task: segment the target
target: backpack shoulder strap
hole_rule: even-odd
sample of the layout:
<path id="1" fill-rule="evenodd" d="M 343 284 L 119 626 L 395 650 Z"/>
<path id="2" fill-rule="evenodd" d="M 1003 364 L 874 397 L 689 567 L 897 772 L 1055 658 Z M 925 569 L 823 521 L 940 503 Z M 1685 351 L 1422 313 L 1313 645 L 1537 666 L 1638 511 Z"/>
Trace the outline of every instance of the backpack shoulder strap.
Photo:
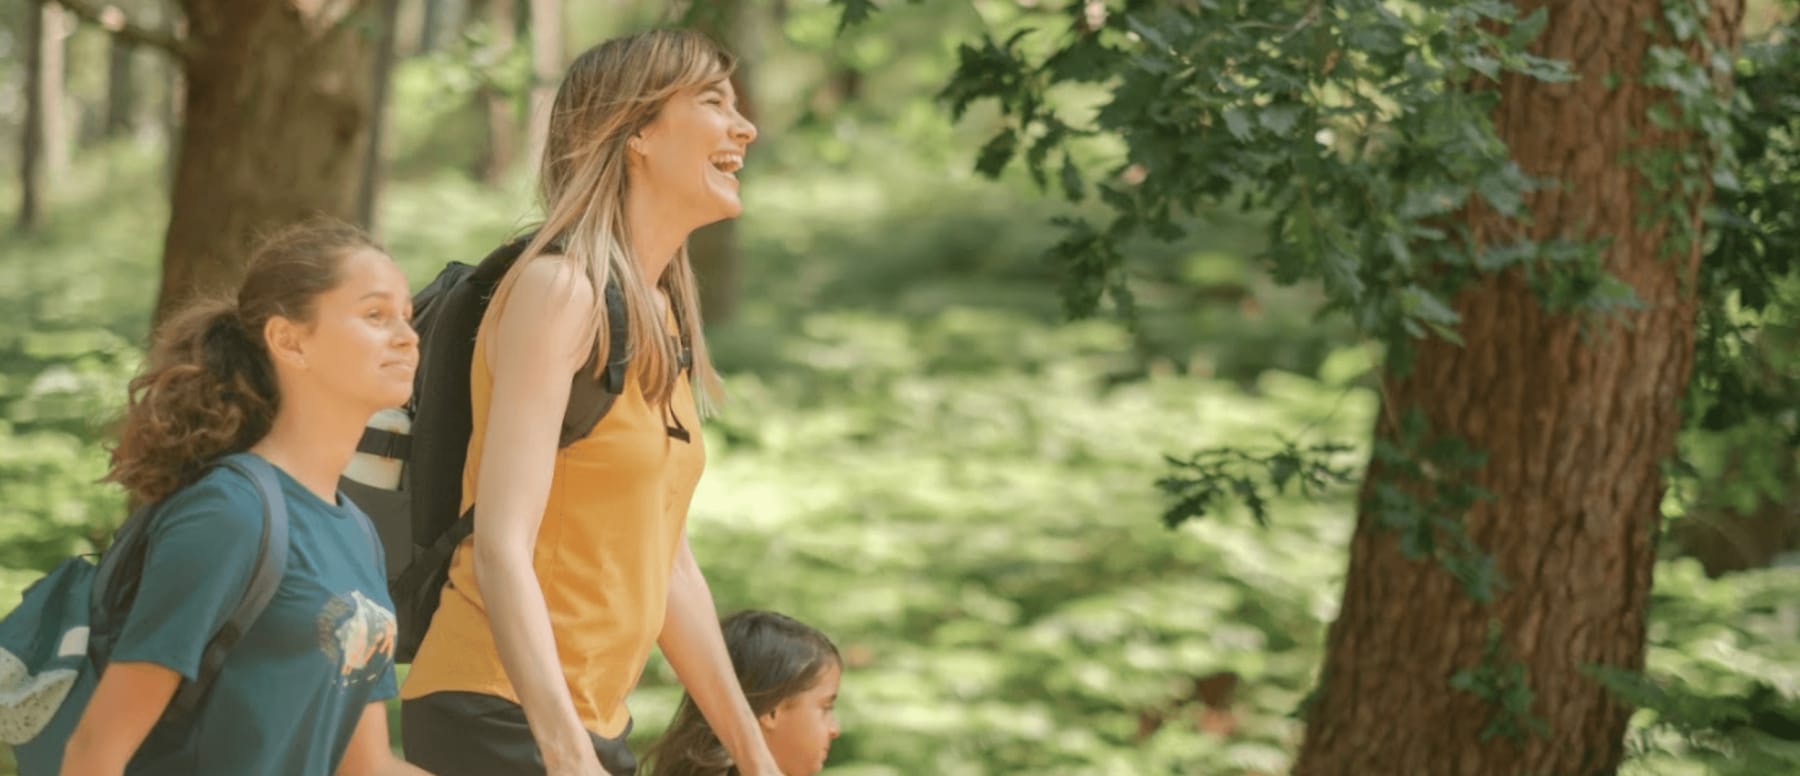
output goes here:
<path id="1" fill-rule="evenodd" d="M 170 704 L 169 713 L 186 717 L 196 711 L 224 664 L 226 657 L 248 631 L 272 599 L 285 572 L 288 558 L 288 515 L 278 479 L 271 465 L 253 454 L 239 453 L 220 460 L 216 465 L 228 467 L 249 479 L 255 487 L 262 503 L 263 533 L 247 590 L 222 626 L 205 647 L 196 679 L 182 684 Z"/>
<path id="2" fill-rule="evenodd" d="M 598 380 L 594 379 L 599 353 L 594 353 L 572 377 L 570 394 L 559 437 L 559 447 L 566 447 L 587 436 L 604 417 L 618 396 L 624 391 L 629 361 L 626 345 L 630 330 L 623 292 L 613 280 L 605 288 L 605 305 L 608 329 L 608 364 Z"/>

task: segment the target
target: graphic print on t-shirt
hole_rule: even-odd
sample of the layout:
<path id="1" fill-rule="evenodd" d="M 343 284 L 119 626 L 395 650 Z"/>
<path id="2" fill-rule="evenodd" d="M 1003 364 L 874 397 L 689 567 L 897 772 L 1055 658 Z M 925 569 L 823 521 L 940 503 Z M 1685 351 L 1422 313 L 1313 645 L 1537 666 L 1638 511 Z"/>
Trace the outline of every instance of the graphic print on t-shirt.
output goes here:
<path id="1" fill-rule="evenodd" d="M 338 666 L 337 682 L 346 687 L 379 679 L 391 663 L 397 629 L 395 616 L 391 611 L 367 598 L 359 591 L 352 591 L 347 595 L 335 596 L 326 603 L 317 620 L 320 646 L 327 658 Z"/>

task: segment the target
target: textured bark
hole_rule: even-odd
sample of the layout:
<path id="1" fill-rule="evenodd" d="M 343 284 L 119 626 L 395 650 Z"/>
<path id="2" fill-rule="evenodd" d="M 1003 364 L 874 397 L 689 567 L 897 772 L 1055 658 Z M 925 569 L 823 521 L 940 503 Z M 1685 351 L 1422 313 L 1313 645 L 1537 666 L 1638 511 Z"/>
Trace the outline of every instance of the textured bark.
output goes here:
<path id="1" fill-rule="evenodd" d="M 1659 466 L 1671 452 L 1680 422 L 1677 404 L 1692 364 L 1698 243 L 1674 256 L 1664 250 L 1668 226 L 1647 223 L 1647 186 L 1628 154 L 1653 148 L 1693 150 L 1694 138 L 1652 130 L 1645 111 L 1668 95 L 1641 86 L 1647 50 L 1663 17 L 1662 0 L 1549 3 L 1549 22 L 1534 51 L 1571 62 L 1579 81 L 1554 85 L 1511 76 L 1498 83 L 1502 98 L 1493 119 L 1526 173 L 1560 179 L 1565 187 L 1531 196 L 1531 237 L 1606 238 L 1605 265 L 1636 290 L 1645 307 L 1605 319 L 1585 333 L 1581 320 L 1545 312 L 1516 272 L 1487 277 L 1455 300 L 1467 346 L 1423 342 L 1413 372 L 1389 379 L 1377 436 L 1393 440 L 1397 408 L 1419 408 L 1437 433 L 1458 436 L 1490 456 L 1474 481 L 1497 496 L 1466 515 L 1466 531 L 1494 557 L 1509 586 L 1491 606 L 1479 605 L 1436 561 L 1406 559 L 1394 535 L 1367 506 L 1371 490 L 1394 475 L 1372 463 L 1352 545 L 1341 614 L 1329 631 L 1328 651 L 1295 774 L 1382 774 L 1583 776 L 1614 771 L 1620 761 L 1629 710 L 1582 672 L 1589 663 L 1641 669 L 1659 506 L 1665 488 Z M 1454 673 L 1479 665 L 1490 618 L 1502 623 L 1505 654 L 1523 665 L 1546 735 L 1479 741 L 1499 707 L 1448 685 Z M 1735 47 L 1742 0 L 1714 2 L 1708 34 L 1721 47 Z M 1465 214 L 1476 240 L 1499 241 L 1511 228 L 1487 211 Z M 1686 203 L 1687 227 L 1696 231 L 1705 194 Z M 1546 3 L 1521 2 L 1521 16 Z"/>
<path id="2" fill-rule="evenodd" d="M 361 168 L 367 144 L 372 70 L 377 41 L 355 15 L 369 0 L 187 0 L 186 9 L 189 53 L 184 65 L 185 96 L 171 220 L 165 240 L 162 286 L 156 313 L 158 323 L 198 293 L 230 286 L 238 280 L 248 249 L 260 233 L 317 213 L 355 221 Z"/>

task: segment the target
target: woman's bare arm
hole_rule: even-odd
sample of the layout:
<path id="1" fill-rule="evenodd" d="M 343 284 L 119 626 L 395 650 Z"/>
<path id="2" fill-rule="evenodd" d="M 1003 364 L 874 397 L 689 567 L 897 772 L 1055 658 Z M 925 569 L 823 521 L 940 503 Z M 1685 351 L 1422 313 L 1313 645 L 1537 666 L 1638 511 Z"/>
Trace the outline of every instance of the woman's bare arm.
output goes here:
<path id="1" fill-rule="evenodd" d="M 658 644 L 683 685 L 745 776 L 780 776 L 756 718 L 744 696 L 723 639 L 713 597 L 683 533 L 671 574 L 664 626 Z"/>
<path id="2" fill-rule="evenodd" d="M 596 298 L 584 275 L 568 263 L 546 256 L 522 268 L 504 308 L 491 321 L 496 327 L 489 351 L 493 385 L 477 482 L 478 503 L 473 562 L 501 663 L 519 698 L 532 733 L 551 772 L 599 773 L 591 738 L 579 718 L 561 669 L 548 608 L 533 566 L 535 545 L 550 488 L 562 416 L 569 397 L 571 375 L 585 363 L 593 334 L 587 332 Z"/>

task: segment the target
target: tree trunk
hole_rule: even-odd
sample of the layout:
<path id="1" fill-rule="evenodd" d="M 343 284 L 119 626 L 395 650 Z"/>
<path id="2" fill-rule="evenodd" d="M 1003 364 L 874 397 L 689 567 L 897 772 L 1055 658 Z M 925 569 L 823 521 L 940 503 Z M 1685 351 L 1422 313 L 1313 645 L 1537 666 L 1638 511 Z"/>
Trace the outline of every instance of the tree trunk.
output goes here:
<path id="1" fill-rule="evenodd" d="M 398 21 L 400 0 L 379 0 L 381 29 L 378 34 L 377 52 L 371 76 L 373 93 L 371 100 L 369 123 L 369 138 L 362 171 L 358 205 L 358 222 L 373 234 L 377 229 L 377 208 L 384 175 L 384 138 L 392 72 L 396 56 L 396 29 Z"/>
<path id="2" fill-rule="evenodd" d="M 699 287 L 702 308 L 709 326 L 725 322 L 734 317 L 741 293 L 741 249 L 736 230 L 736 219 L 712 224 L 694 232 L 688 242 L 690 259 Z M 732 80 L 741 112 L 754 123 L 756 119 L 752 77 L 754 53 L 747 48 L 754 36 L 744 27 L 749 21 L 742 0 L 716 0 L 693 8 L 690 18 L 695 29 L 705 33 L 737 55 L 737 68 Z"/>
<path id="3" fill-rule="evenodd" d="M 182 135 L 182 113 L 186 98 L 186 83 L 182 63 L 169 58 L 164 58 L 159 66 L 165 74 L 166 87 L 163 91 L 164 99 L 159 111 L 163 127 L 163 137 L 168 149 L 164 161 L 163 179 L 166 194 L 172 198 L 175 181 L 180 164 L 181 151 L 179 139 Z"/>
<path id="4" fill-rule="evenodd" d="M 104 136 L 117 138 L 129 133 L 135 121 L 136 101 L 136 91 L 134 81 L 134 62 L 136 47 L 131 43 L 113 36 L 108 44 L 107 105 L 104 126 Z"/>
<path id="5" fill-rule="evenodd" d="M 238 279 L 248 250 L 261 232 L 319 213 L 347 220 L 355 220 L 361 169 L 366 152 L 372 71 L 377 42 L 353 16 L 372 3 L 319 0 L 188 0 L 187 32 L 193 51 L 185 63 L 185 95 L 180 146 L 156 317 L 158 324 L 198 293 L 226 288 Z"/>
<path id="6" fill-rule="evenodd" d="M 21 195 L 16 227 L 21 231 L 34 231 L 41 223 L 42 185 L 43 107 L 42 92 L 44 17 L 52 11 L 52 7 L 46 6 L 39 9 L 27 8 L 25 33 L 26 105 L 21 135 L 20 179 Z"/>
<path id="7" fill-rule="evenodd" d="M 1517 272 L 1487 277 L 1455 300 L 1467 346 L 1422 342 L 1413 371 L 1388 380 L 1377 438 L 1396 441 L 1395 417 L 1410 407 L 1423 413 L 1434 432 L 1460 437 L 1489 458 L 1471 477 L 1495 497 L 1469 511 L 1461 523 L 1509 584 L 1490 606 L 1478 604 L 1436 561 L 1408 559 L 1371 505 L 1377 487 L 1402 484 L 1393 468 L 1372 461 L 1352 542 L 1341 614 L 1334 624 L 1295 775 L 1430 774 L 1437 776 L 1585 775 L 1613 772 L 1620 761 L 1629 709 L 1582 672 L 1590 663 L 1639 671 L 1643 665 L 1646 610 L 1664 482 L 1659 467 L 1672 452 L 1680 420 L 1677 404 L 1692 365 L 1699 240 L 1675 255 L 1664 252 L 1669 227 L 1648 223 L 1647 184 L 1626 152 L 1691 147 L 1695 138 L 1653 129 L 1645 111 L 1668 95 L 1642 86 L 1647 53 L 1663 23 L 1662 0 L 1633 0 L 1604 4 L 1519 2 L 1521 17 L 1547 4 L 1550 21 L 1533 50 L 1572 63 L 1579 81 L 1554 85 L 1509 75 L 1498 84 L 1497 129 L 1526 173 L 1558 179 L 1565 186 L 1532 195 L 1530 238 L 1609 238 L 1603 257 L 1609 270 L 1634 288 L 1645 306 L 1597 322 L 1590 331 L 1572 316 L 1546 313 Z M 1481 665 L 1490 618 L 1498 621 L 1505 660 L 1522 664 L 1532 697 L 1529 712 L 1545 722 L 1541 735 L 1480 739 L 1500 706 L 1449 686 L 1452 675 Z M 1742 0 L 1714 2 L 1706 33 L 1722 49 L 1735 49 Z M 1478 209 L 1466 215 L 1475 240 L 1513 227 Z M 1686 227 L 1698 231 L 1706 192 L 1682 203 Z"/>
<path id="8" fill-rule="evenodd" d="M 529 0 L 531 56 L 533 78 L 529 94 L 528 135 L 529 148 L 527 158 L 535 169 L 539 167 L 548 129 L 551 109 L 564 69 L 564 49 L 562 41 L 562 0 Z"/>
<path id="9" fill-rule="evenodd" d="M 441 28 L 445 23 L 445 15 L 444 0 L 423 0 L 422 18 L 416 54 L 429 53 L 437 48 L 441 34 Z"/>
<path id="10" fill-rule="evenodd" d="M 519 146 L 517 96 L 491 86 L 483 86 L 477 94 L 485 108 L 487 132 L 487 150 L 481 162 L 480 179 L 491 185 L 499 185 L 515 162 Z M 470 16 L 485 22 L 489 28 L 491 44 L 495 50 L 488 59 L 497 61 L 505 58 L 516 43 L 516 0 L 477 0 Z"/>
<path id="11" fill-rule="evenodd" d="M 63 9 L 53 4 L 46 4 L 41 7 L 41 52 L 40 89 L 42 145 L 42 162 L 46 178 L 53 183 L 68 170 L 73 142 L 66 98 L 67 41 L 73 31 L 74 22 Z"/>

